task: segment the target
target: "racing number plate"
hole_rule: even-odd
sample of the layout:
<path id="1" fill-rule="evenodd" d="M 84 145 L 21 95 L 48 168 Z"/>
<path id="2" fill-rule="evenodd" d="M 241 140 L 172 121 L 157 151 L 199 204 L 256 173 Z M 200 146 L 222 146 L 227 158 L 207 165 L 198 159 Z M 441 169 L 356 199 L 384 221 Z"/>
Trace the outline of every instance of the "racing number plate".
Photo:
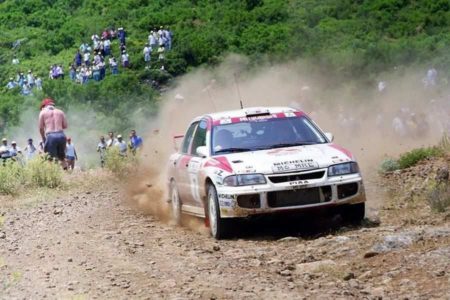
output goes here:
<path id="1" fill-rule="evenodd" d="M 310 169 L 318 168 L 318 163 L 310 159 L 305 159 L 307 160 L 294 160 L 278 162 L 274 163 L 272 167 L 272 171 L 275 173 L 279 173 L 286 172 L 303 170 Z"/>

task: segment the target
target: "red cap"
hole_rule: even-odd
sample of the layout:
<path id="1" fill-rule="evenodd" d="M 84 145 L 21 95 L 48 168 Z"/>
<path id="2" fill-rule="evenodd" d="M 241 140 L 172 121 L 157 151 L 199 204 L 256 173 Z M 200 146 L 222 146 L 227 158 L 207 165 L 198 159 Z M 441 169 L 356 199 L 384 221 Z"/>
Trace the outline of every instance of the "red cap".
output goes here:
<path id="1" fill-rule="evenodd" d="M 41 103 L 40 109 L 41 109 L 48 105 L 54 105 L 54 101 L 50 98 L 45 98 Z"/>

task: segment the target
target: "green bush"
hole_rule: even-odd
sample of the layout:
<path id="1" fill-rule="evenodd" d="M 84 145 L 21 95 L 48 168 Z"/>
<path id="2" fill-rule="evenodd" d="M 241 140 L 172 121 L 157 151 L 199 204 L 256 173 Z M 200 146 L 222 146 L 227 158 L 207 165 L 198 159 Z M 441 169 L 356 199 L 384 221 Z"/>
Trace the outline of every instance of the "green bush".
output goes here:
<path id="1" fill-rule="evenodd" d="M 3 160 L 0 160 L 0 194 L 13 195 L 17 194 L 20 190 L 21 186 L 25 183 L 25 174 L 24 170 L 20 164 L 14 161 L 10 160 L 3 162 Z"/>
<path id="2" fill-rule="evenodd" d="M 391 172 L 399 169 L 400 168 L 398 163 L 395 159 L 389 158 L 387 159 L 385 159 L 381 164 L 379 169 L 381 173 Z"/>
<path id="3" fill-rule="evenodd" d="M 409 152 L 402 154 L 398 160 L 398 165 L 400 169 L 404 169 L 413 166 L 419 162 L 420 161 L 428 158 L 440 156 L 443 154 L 443 150 L 441 148 L 437 147 L 430 147 L 426 148 L 421 148 L 415 149 Z"/>
<path id="4" fill-rule="evenodd" d="M 117 147 L 113 147 L 108 149 L 105 157 L 105 167 L 109 170 L 116 175 L 120 177 L 126 177 L 129 173 L 132 168 L 136 167 L 137 159 L 134 155 L 129 152 L 127 156 L 121 155 Z"/>
<path id="5" fill-rule="evenodd" d="M 59 163 L 60 162 L 52 162 L 45 159 L 41 157 L 37 157 L 29 161 L 28 161 L 25 167 L 25 171 L 27 179 L 27 184 L 36 187 L 44 187 L 55 188 L 61 186 L 63 178 L 63 171 Z"/>
<path id="6" fill-rule="evenodd" d="M 432 210 L 439 212 L 445 212 L 450 205 L 450 185 L 446 182 L 444 183 L 438 184 L 432 187 L 428 193 L 427 196 L 427 200 Z"/>

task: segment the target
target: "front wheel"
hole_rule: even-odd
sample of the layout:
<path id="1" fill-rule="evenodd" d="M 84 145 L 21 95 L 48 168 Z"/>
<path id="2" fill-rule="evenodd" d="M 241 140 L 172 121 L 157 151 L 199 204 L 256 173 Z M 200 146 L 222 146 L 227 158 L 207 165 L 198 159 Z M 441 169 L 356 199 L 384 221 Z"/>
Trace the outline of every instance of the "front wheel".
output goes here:
<path id="1" fill-rule="evenodd" d="M 231 230 L 229 226 L 230 224 L 225 219 L 221 218 L 220 213 L 220 209 L 218 201 L 217 192 L 213 185 L 208 185 L 208 212 L 210 231 L 212 236 L 216 239 L 220 239 L 224 238 L 228 236 Z"/>
<path id="2" fill-rule="evenodd" d="M 361 224 L 361 223 L 365 216 L 365 202 L 361 202 L 363 203 L 359 203 L 350 205 L 343 207 L 342 216 L 345 221 L 352 224 L 357 225 Z"/>

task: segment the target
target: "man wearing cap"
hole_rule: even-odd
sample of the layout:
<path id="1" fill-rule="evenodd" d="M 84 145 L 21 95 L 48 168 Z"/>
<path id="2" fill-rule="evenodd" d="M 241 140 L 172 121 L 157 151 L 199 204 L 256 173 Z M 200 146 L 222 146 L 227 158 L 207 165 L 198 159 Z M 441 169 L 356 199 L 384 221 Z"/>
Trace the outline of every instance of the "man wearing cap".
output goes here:
<path id="1" fill-rule="evenodd" d="M 54 107 L 54 100 L 47 98 L 41 102 L 41 110 L 39 116 L 39 129 L 44 145 L 44 152 L 49 154 L 53 158 L 59 160 L 64 169 L 67 169 L 65 162 L 66 138 L 64 131 L 68 126 L 64 112 Z"/>
<path id="2" fill-rule="evenodd" d="M 24 151 L 26 155 L 26 159 L 29 160 L 33 159 L 37 152 L 37 148 L 35 147 L 33 143 L 33 139 L 29 137 L 27 145 L 24 149 Z"/>
<path id="3" fill-rule="evenodd" d="M 114 146 L 118 148 L 120 156 L 127 156 L 127 145 L 125 141 L 123 141 L 122 135 L 117 135 L 117 140 Z"/>
<path id="4" fill-rule="evenodd" d="M 9 149 L 8 142 L 6 138 L 3 138 L 2 140 L 2 144 L 0 146 L 0 157 L 4 159 L 10 158 L 11 156 Z"/>

